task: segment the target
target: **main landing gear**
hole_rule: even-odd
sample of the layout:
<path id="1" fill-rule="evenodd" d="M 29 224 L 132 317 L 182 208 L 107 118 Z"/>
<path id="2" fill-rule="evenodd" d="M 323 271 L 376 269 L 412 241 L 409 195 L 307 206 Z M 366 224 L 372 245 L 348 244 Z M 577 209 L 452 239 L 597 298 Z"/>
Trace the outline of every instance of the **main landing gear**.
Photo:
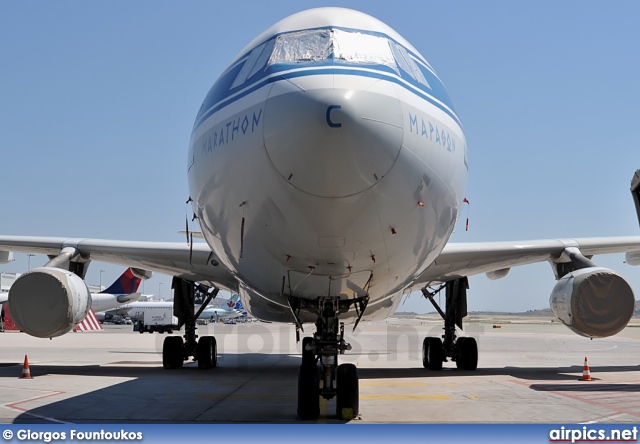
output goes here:
<path id="1" fill-rule="evenodd" d="M 198 336 L 194 333 L 190 335 L 185 331 L 184 339 L 179 336 L 167 336 L 164 341 L 163 346 L 163 367 L 166 369 L 177 369 L 182 367 L 184 362 L 193 356 L 194 361 L 197 361 L 199 369 L 210 369 L 217 366 L 217 344 L 214 336 L 204 336 L 197 340 Z"/>
<path id="2" fill-rule="evenodd" d="M 169 336 L 165 338 L 163 345 L 163 368 L 168 369 L 177 369 L 182 367 L 184 362 L 191 357 L 198 362 L 198 369 L 210 369 L 217 366 L 217 344 L 214 336 L 204 336 L 199 339 L 196 333 L 196 320 L 202 311 L 211 300 L 218 295 L 219 288 L 210 289 L 179 278 L 174 278 L 172 286 L 174 290 L 174 314 L 178 319 L 178 326 L 185 325 L 185 332 L 183 337 L 177 336 Z M 198 312 L 194 313 L 196 291 L 207 293 L 205 299 Z"/>
<path id="3" fill-rule="evenodd" d="M 339 419 L 348 420 L 358 417 L 359 412 L 359 384 L 357 368 L 352 364 L 337 364 L 339 354 L 343 354 L 347 350 L 351 350 L 351 345 L 344 341 L 344 324 L 338 322 L 338 315 L 347 312 L 351 305 L 356 305 L 356 310 L 360 319 L 368 301 L 368 297 L 345 301 L 335 297 L 325 297 L 314 301 L 306 302 L 298 299 L 295 305 L 299 309 L 301 303 L 307 309 L 317 313 L 316 332 L 313 337 L 304 337 L 302 343 L 302 361 L 298 374 L 298 416 L 304 420 L 316 420 L 320 413 L 319 400 L 320 396 L 328 400 L 336 397 L 336 414 Z"/>
<path id="4" fill-rule="evenodd" d="M 444 334 L 442 338 L 434 337 L 426 337 L 423 342 L 422 354 L 423 366 L 431 370 L 441 370 L 444 362 L 449 358 L 456 362 L 457 368 L 465 370 L 476 370 L 478 361 L 478 349 L 476 340 L 472 337 L 456 337 L 456 326 L 463 328 L 462 319 L 467 316 L 467 306 L 466 291 L 468 287 L 468 278 L 460 278 L 446 283 L 444 287 L 446 291 L 446 304 L 444 314 L 433 298 L 443 287 L 432 293 L 426 289 L 422 289 L 423 294 L 434 306 L 444 320 Z"/>

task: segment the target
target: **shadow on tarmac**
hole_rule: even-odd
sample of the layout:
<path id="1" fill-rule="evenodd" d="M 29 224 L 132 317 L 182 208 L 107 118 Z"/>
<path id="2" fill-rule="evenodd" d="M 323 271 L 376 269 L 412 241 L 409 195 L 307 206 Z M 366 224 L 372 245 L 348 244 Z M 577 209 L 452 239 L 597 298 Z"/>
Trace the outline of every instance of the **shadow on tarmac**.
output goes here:
<path id="1" fill-rule="evenodd" d="M 300 356 L 249 353 L 245 354 L 220 354 L 219 367 L 209 370 L 199 370 L 196 363 L 190 363 L 178 370 L 164 370 L 161 361 L 118 361 L 105 365 L 63 366 L 31 365 L 31 374 L 35 379 L 47 376 L 100 377 L 100 388 L 25 411 L 15 419 L 14 423 L 46 423 L 48 418 L 77 423 L 303 423 L 296 419 L 297 397 L 297 372 L 300 361 Z M 608 366 L 590 367 L 594 381 L 571 385 L 568 381 L 576 381 L 583 371 L 581 366 L 556 368 L 537 367 L 533 368 L 506 367 L 502 368 L 481 368 L 475 371 L 465 371 L 447 367 L 440 371 L 430 371 L 421 367 L 407 368 L 359 368 L 359 376 L 361 380 L 505 375 L 524 381 L 546 381 L 547 383 L 530 385 L 530 389 L 543 392 L 566 391 L 640 392 L 640 384 L 615 384 L 598 382 L 597 374 L 601 372 L 639 372 L 640 366 Z M 17 378 L 21 371 L 21 363 L 0 365 L 0 381 Z M 328 401 L 318 422 L 343 423 L 331 415 L 335 410 L 335 401 Z M 71 393 L 76 382 L 57 378 L 51 389 Z M 548 381 L 561 381 L 556 384 Z"/>

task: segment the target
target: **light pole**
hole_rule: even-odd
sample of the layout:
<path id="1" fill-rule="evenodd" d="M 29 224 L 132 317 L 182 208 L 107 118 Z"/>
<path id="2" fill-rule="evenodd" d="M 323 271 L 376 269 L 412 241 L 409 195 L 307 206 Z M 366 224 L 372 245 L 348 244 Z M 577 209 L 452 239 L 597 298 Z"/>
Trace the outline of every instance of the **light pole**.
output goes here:
<path id="1" fill-rule="evenodd" d="M 101 283 L 102 279 L 102 273 L 106 270 L 100 270 L 99 273 L 100 273 L 99 284 L 99 292 L 102 292 L 102 287 Z"/>
<path id="2" fill-rule="evenodd" d="M 29 253 L 28 256 L 28 272 L 30 269 L 30 260 L 32 256 L 35 256 L 35 254 L 33 254 Z"/>

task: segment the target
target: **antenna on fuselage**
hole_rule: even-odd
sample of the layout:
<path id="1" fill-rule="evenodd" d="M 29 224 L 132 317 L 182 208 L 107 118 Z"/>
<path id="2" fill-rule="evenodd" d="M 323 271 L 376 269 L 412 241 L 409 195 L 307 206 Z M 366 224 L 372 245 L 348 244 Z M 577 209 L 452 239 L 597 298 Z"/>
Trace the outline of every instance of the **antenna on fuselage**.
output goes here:
<path id="1" fill-rule="evenodd" d="M 638 218 L 639 225 L 640 223 L 640 169 L 634 173 L 632 178 L 630 191 L 633 197 L 634 202 Z"/>
<path id="2" fill-rule="evenodd" d="M 189 246 L 189 263 L 191 264 L 192 262 L 193 246 L 193 232 L 190 232 L 189 227 L 189 225 L 187 209 L 185 209 L 185 218 L 186 232 L 186 236 L 187 242 Z M 187 202 L 186 200 L 186 202 L 187 207 L 189 203 L 194 201 L 193 200 L 189 195 Z M 196 219 L 196 216 L 194 212 L 193 216 L 192 221 Z"/>
<path id="3" fill-rule="evenodd" d="M 469 225 L 469 218 L 470 204 L 469 200 L 465 197 L 462 202 L 467 204 L 467 216 L 466 220 L 465 231 L 468 231 Z"/>

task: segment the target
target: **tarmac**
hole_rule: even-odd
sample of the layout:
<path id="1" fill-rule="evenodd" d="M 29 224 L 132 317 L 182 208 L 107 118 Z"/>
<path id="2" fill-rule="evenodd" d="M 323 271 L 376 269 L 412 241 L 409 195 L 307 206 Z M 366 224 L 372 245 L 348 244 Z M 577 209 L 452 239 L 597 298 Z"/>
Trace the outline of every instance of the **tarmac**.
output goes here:
<path id="1" fill-rule="evenodd" d="M 616 337 L 594 340 L 581 337 L 549 318 L 495 316 L 470 318 L 463 334 L 477 338 L 479 349 L 479 365 L 476 371 L 457 370 L 453 362 L 445 362 L 443 371 L 429 371 L 422 367 L 421 348 L 424 336 L 441 336 L 443 323 L 435 317 L 394 318 L 378 323 L 361 323 L 355 333 L 346 325 L 347 339 L 354 349 L 341 357 L 341 362 L 352 362 L 358 367 L 360 382 L 360 415 L 348 423 L 640 423 L 640 321 L 635 320 Z M 198 335 L 215 335 L 218 343 L 219 367 L 200 371 L 193 362 L 178 370 L 162 369 L 161 346 L 166 335 L 132 332 L 132 325 L 104 325 L 105 331 L 68 334 L 48 341 L 13 332 L 0 333 L 0 423 L 306 423 L 297 418 L 297 373 L 300 362 L 300 344 L 296 344 L 294 326 L 259 323 L 199 326 Z M 320 423 L 342 423 L 335 416 L 335 401 L 321 401 Z M 29 360 L 32 379 L 20 379 L 25 354 Z M 589 362 L 592 381 L 581 381 L 585 356 Z M 314 329 L 308 325 L 306 335 Z"/>

